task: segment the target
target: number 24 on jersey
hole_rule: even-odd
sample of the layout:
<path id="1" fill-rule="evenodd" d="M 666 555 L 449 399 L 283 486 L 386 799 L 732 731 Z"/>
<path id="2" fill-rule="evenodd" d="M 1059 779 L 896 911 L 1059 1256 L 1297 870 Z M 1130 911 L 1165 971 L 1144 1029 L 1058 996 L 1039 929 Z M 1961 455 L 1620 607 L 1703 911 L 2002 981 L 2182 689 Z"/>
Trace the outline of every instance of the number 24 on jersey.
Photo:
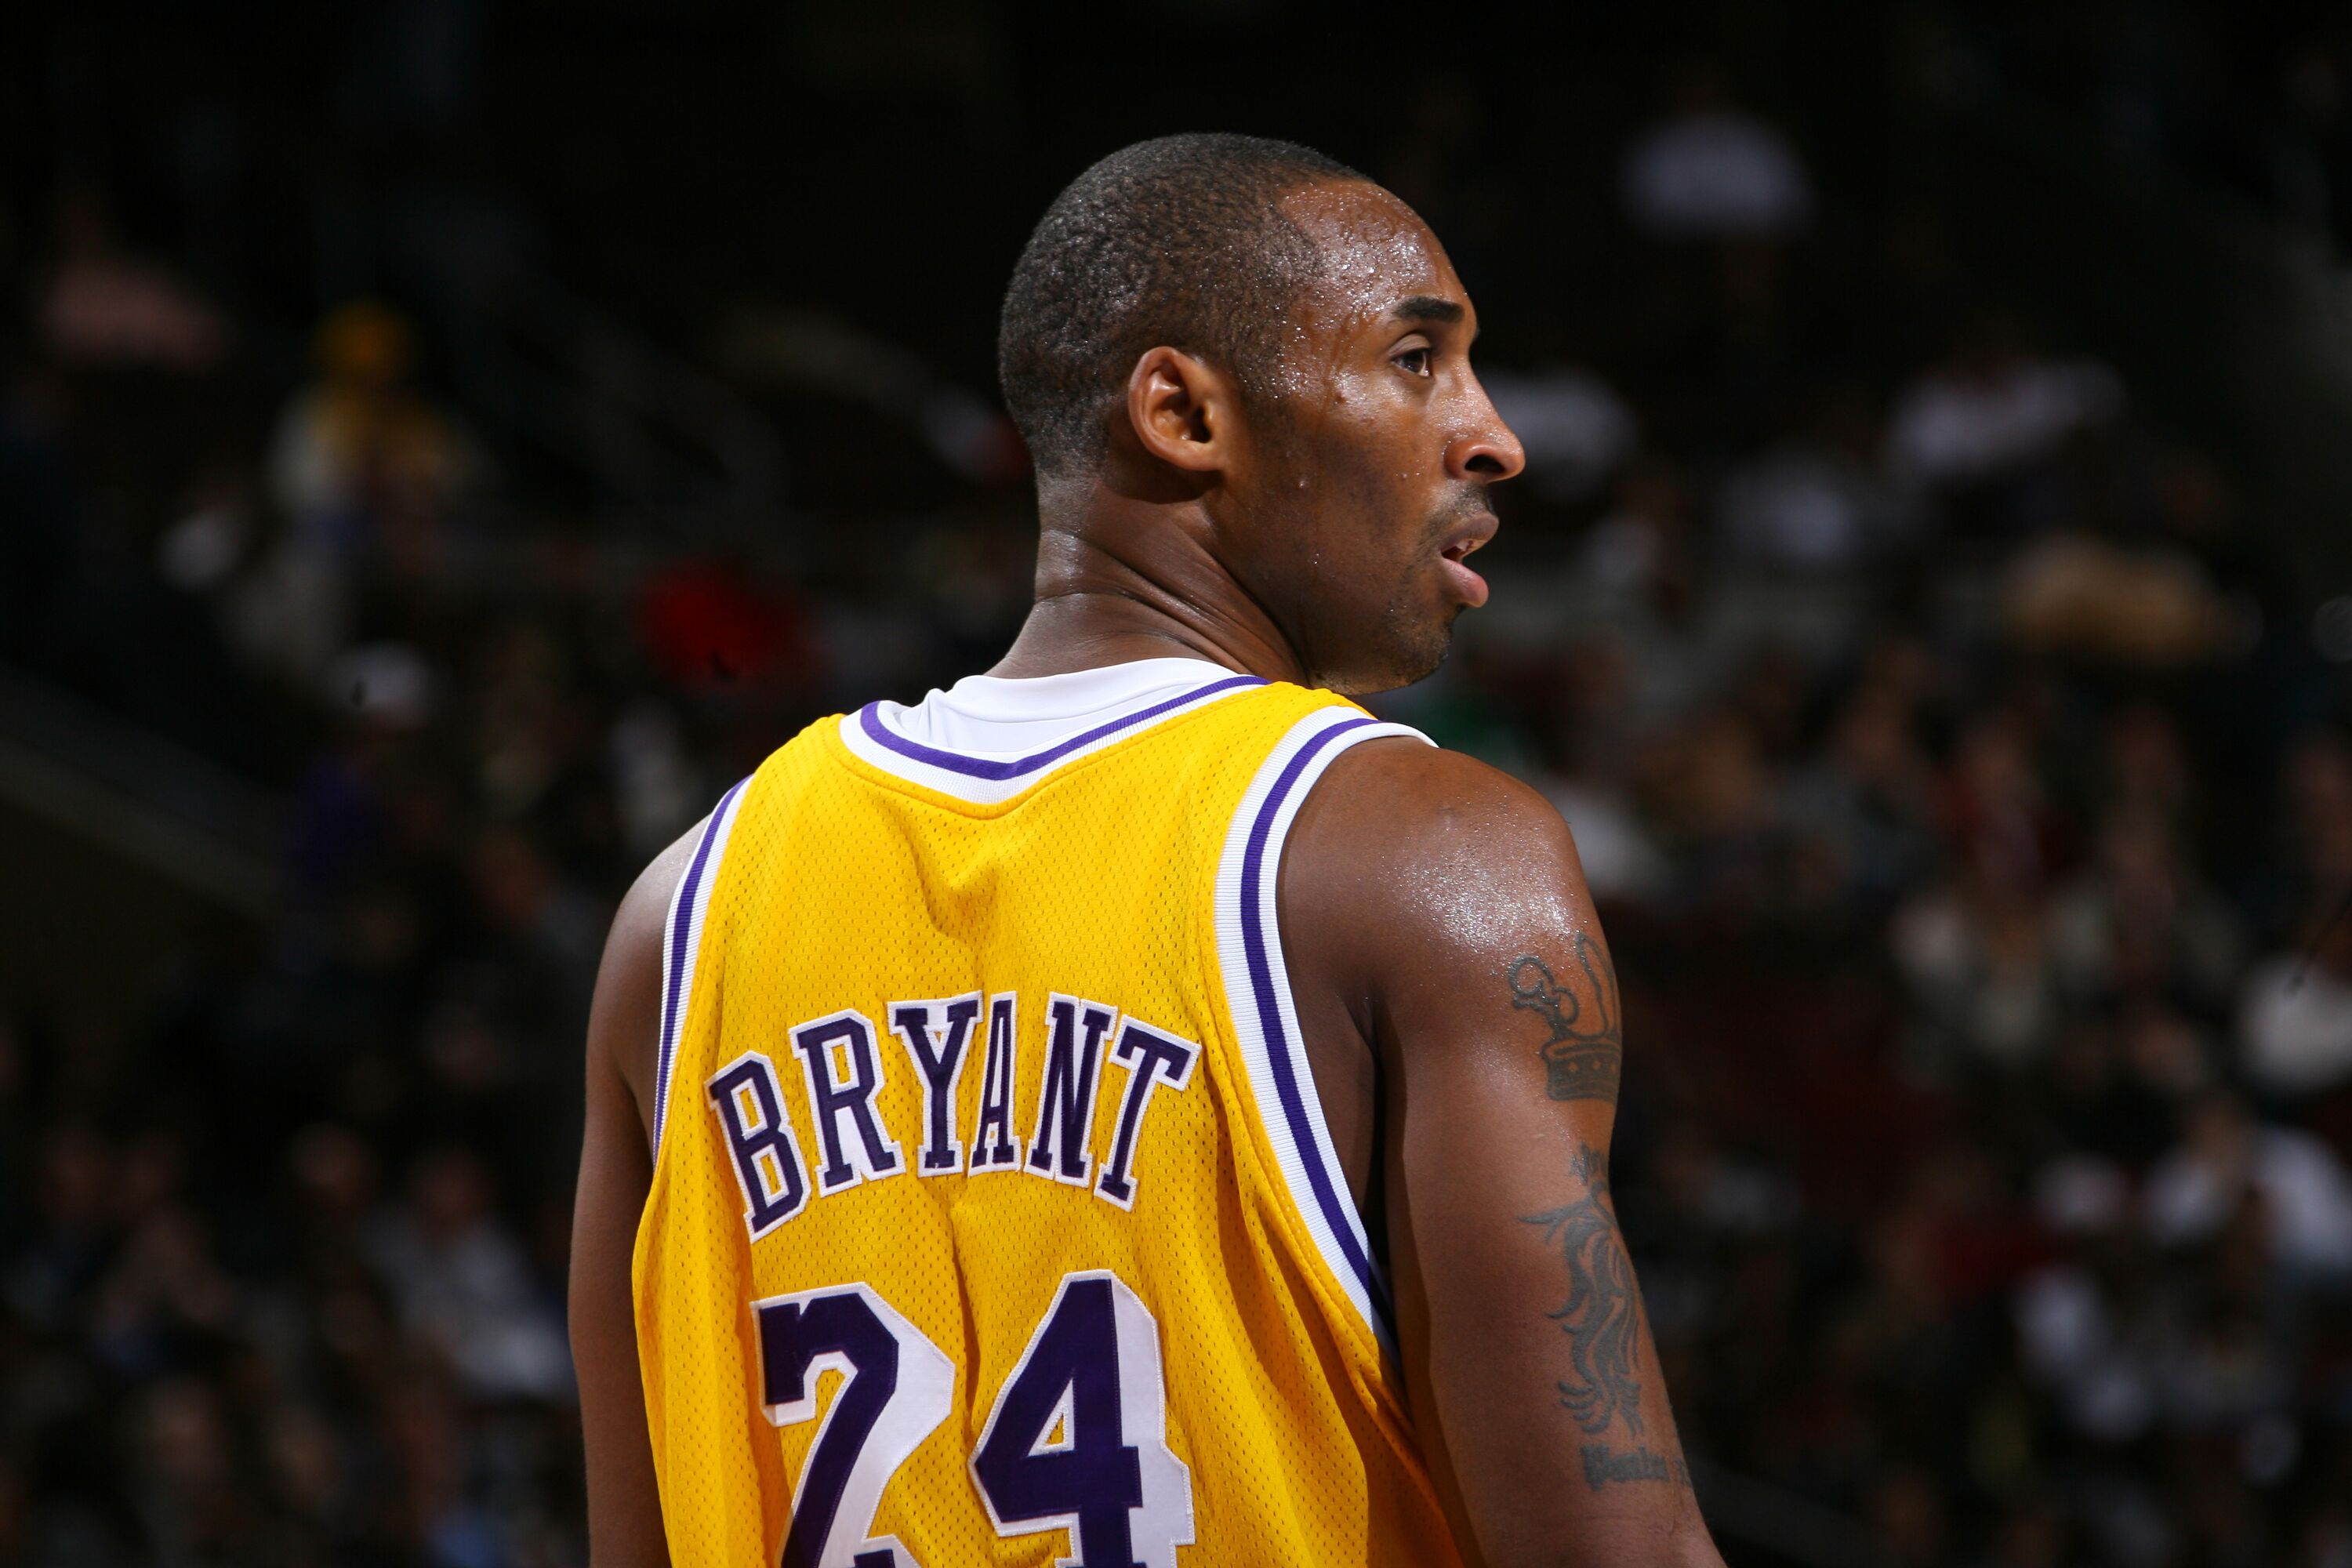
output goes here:
<path id="1" fill-rule="evenodd" d="M 1139 1297 L 1108 1269 L 1068 1274 L 996 1399 L 969 1465 L 973 1482 L 1000 1536 L 1066 1529 L 1072 1549 L 1062 1568 L 1175 1568 L 1175 1548 L 1194 1539 L 1189 1470 L 1166 1444 L 1165 1396 L 1157 1322 Z M 781 1568 L 924 1568 L 896 1537 L 871 1537 L 873 1520 L 893 1474 L 951 1411 L 955 1369 L 950 1358 L 867 1284 L 857 1283 L 773 1296 L 752 1303 L 761 1356 L 761 1400 L 769 1420 L 781 1426 L 817 1418 L 817 1375 L 829 1368 L 845 1376 L 820 1426 L 797 1484 Z"/>

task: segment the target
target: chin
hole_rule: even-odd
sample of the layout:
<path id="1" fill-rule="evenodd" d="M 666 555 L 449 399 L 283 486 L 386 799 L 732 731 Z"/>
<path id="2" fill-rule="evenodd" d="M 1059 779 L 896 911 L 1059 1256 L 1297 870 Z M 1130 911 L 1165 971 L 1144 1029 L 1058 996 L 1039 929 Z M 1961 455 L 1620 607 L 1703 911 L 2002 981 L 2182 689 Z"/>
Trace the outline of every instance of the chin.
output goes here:
<path id="1" fill-rule="evenodd" d="M 1349 697 L 1375 695 L 1408 687 L 1428 678 L 1441 667 L 1451 649 L 1452 614 L 1441 622 L 1420 629 L 1421 635 L 1361 650 L 1375 657 L 1356 661 L 1345 668 L 1316 672 L 1315 684 Z"/>

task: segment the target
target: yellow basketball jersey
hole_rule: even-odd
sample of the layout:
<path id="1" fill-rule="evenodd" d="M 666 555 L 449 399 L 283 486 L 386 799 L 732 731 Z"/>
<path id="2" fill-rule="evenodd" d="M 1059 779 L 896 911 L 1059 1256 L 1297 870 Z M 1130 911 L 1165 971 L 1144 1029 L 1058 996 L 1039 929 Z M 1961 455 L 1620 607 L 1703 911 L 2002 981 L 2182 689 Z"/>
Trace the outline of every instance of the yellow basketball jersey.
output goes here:
<path id="1" fill-rule="evenodd" d="M 1350 744 L 1403 731 L 1327 693 L 1203 671 L 1194 686 L 1028 757 L 971 757 L 915 742 L 871 710 L 818 722 L 772 755 L 715 809 L 676 895 L 666 936 L 655 1168 L 633 1268 L 646 1403 L 671 1559 L 682 1568 L 917 1568 L 1458 1563 L 1401 1402 L 1380 1277 L 1325 1130 L 1291 1002 L 1276 918 L 1276 878 L 1286 829 L 1322 770 Z"/>

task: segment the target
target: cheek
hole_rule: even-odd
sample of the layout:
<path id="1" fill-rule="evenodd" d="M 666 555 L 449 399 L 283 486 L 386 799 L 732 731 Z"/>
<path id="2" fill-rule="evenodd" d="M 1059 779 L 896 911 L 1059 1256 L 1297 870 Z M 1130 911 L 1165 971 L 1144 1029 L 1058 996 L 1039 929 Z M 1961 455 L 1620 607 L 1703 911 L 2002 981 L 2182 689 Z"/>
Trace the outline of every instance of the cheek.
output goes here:
<path id="1" fill-rule="evenodd" d="M 1419 453 L 1416 410 L 1401 407 L 1393 389 L 1359 376 L 1335 375 L 1319 386 L 1312 423 L 1293 429 L 1284 446 L 1283 554 L 1328 589 L 1359 584 L 1361 595 L 1387 601 L 1396 594 L 1396 582 L 1418 560 L 1431 509 L 1431 469 L 1425 461 L 1400 456 Z"/>
<path id="2" fill-rule="evenodd" d="M 1352 464 L 1364 484 L 1391 498 L 1388 505 L 1401 512 L 1426 513 L 1430 491 L 1443 480 L 1444 439 L 1436 433 L 1435 408 L 1391 373 L 1385 380 L 1356 387 L 1336 423 L 1343 429 Z"/>

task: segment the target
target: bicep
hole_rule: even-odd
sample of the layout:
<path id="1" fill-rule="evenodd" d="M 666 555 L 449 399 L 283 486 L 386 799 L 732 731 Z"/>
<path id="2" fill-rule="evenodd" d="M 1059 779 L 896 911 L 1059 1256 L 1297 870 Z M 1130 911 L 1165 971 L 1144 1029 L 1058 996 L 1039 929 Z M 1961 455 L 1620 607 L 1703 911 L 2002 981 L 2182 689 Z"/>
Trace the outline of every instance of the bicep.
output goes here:
<path id="1" fill-rule="evenodd" d="M 1387 868 L 1371 878 L 1352 871 L 1347 891 L 1388 1095 L 1383 1134 L 1391 1264 L 1402 1360 L 1419 1431 L 1454 1510 L 1488 1563 L 1553 1562 L 1567 1554 L 1618 1563 L 1715 1561 L 1696 1510 L 1631 1265 L 1617 1227 L 1608 1171 L 1622 1046 L 1614 971 L 1565 826 L 1539 797 L 1461 759 L 1410 758 L 1390 764 L 1389 788 L 1370 792 L 1354 843 L 1346 822 L 1326 820 L 1324 847 Z"/>
<path id="2" fill-rule="evenodd" d="M 635 1104 L 620 1074 L 591 1055 L 587 1087 L 586 1128 L 576 1200 L 570 1284 L 570 1329 L 582 1407 L 592 1561 L 600 1568 L 664 1564 L 667 1560 L 647 1431 L 636 1342 L 631 1268 L 635 1226 L 649 1188 L 650 1164 Z"/>
<path id="3" fill-rule="evenodd" d="M 1464 1517 L 1491 1563 L 1550 1560 L 1570 1545 L 1612 1562 L 1675 1560 L 1669 1538 L 1698 1524 L 1631 1261 L 1618 1229 L 1609 1173 L 1617 1041 L 1578 1030 L 1610 990 L 1604 947 L 1538 932 L 1480 967 L 1462 966 L 1450 1005 L 1418 999 L 1391 1010 L 1387 1060 L 1396 1087 L 1389 1131 L 1391 1253 L 1417 1422 L 1441 1454 Z M 1584 980 L 1590 961 L 1597 985 L 1549 987 L 1567 970 Z M 1540 985 L 1545 1005 L 1531 1010 L 1515 1000 Z"/>
<path id="4" fill-rule="evenodd" d="M 637 1350 L 632 1268 L 635 1235 L 650 1187 L 652 1169 L 647 1127 L 659 1005 L 660 928 L 677 868 L 676 848 L 655 862 L 623 902 L 608 942 L 592 1007 L 584 1064 L 584 1134 L 576 1196 L 569 1287 L 570 1325 L 585 1446 L 591 1557 L 597 1568 L 655 1568 L 668 1562 L 648 1435 Z"/>

